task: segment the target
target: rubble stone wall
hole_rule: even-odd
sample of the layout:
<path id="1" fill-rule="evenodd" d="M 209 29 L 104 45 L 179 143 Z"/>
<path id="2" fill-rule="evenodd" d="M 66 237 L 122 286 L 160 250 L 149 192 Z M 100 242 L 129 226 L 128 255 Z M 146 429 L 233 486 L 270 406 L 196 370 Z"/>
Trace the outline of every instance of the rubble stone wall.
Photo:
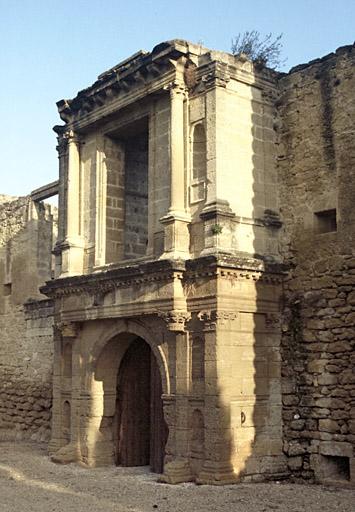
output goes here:
<path id="1" fill-rule="evenodd" d="M 45 440 L 49 438 L 51 404 L 53 336 L 52 332 L 53 318 L 53 304 L 39 293 L 39 287 L 51 277 L 51 254 L 53 231 L 53 220 L 49 206 L 34 202 L 28 197 L 23 197 L 10 201 L 6 198 L 0 205 L 0 430 L 0 438 L 12 437 L 21 438 L 29 437 L 35 440 Z"/>
<path id="2" fill-rule="evenodd" d="M 332 478 L 350 480 L 351 467 L 354 463 L 353 450 L 355 443 L 355 260 L 355 210 L 354 206 L 355 188 L 353 176 L 355 165 L 354 131 L 355 109 L 354 89 L 355 85 L 355 46 L 341 48 L 334 54 L 294 69 L 280 81 L 279 113 L 281 122 L 278 127 L 280 131 L 278 159 L 279 193 L 282 219 L 284 223 L 280 244 L 285 263 L 291 267 L 285 283 L 282 352 L 283 371 L 282 378 L 284 435 L 284 451 L 288 456 L 290 472 L 297 477 L 313 479 Z M 331 217 L 336 211 L 336 225 Z M 325 218 L 325 224 L 320 225 L 320 217 Z"/>

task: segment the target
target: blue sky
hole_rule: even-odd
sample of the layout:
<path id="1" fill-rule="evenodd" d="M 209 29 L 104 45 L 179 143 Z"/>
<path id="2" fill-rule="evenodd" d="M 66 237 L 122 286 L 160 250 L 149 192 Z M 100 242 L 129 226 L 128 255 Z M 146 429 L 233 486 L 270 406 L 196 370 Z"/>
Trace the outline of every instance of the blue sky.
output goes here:
<path id="1" fill-rule="evenodd" d="M 1 71 L 0 92 L 0 145 L 1 153 L 0 176 L 0 193 L 22 195 L 57 178 L 56 141 L 52 126 L 61 123 L 56 110 L 56 100 L 74 97 L 77 91 L 93 83 L 97 75 L 140 49 L 150 50 L 159 42 L 175 38 L 202 41 L 205 46 L 230 52 L 231 38 L 239 32 L 255 29 L 263 33 L 283 34 L 283 54 L 287 61 L 284 70 L 328 53 L 340 46 L 353 43 L 355 38 L 355 0 L 300 0 L 296 2 L 284 0 L 189 0 L 140 0 L 59 0 L 0 0 L 0 67 Z"/>

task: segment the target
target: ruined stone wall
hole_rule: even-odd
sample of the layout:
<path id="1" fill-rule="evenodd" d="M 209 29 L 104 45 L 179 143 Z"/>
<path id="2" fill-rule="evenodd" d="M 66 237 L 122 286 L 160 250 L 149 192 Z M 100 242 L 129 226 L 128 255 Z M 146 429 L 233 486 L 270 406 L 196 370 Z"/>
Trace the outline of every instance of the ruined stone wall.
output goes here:
<path id="1" fill-rule="evenodd" d="M 47 280 L 51 278 L 52 259 L 51 252 L 53 241 L 53 220 L 49 206 L 34 202 L 28 197 L 23 197 L 10 201 L 4 201 L 0 206 L 0 437 L 30 437 L 34 439 L 48 439 L 50 423 L 52 368 L 52 344 L 53 305 L 40 294 L 39 287 Z"/>
<path id="2" fill-rule="evenodd" d="M 340 48 L 336 53 L 295 69 L 280 80 L 278 168 L 279 190 L 281 213 L 284 224 L 281 237 L 281 250 L 286 264 L 290 265 L 290 272 L 285 282 L 282 351 L 283 370 L 282 377 L 284 436 L 284 450 L 288 457 L 291 473 L 301 478 L 336 479 L 347 480 L 354 478 L 353 449 L 355 442 L 355 257 L 355 182 L 354 178 L 355 160 L 354 134 L 355 114 L 355 46 Z"/>

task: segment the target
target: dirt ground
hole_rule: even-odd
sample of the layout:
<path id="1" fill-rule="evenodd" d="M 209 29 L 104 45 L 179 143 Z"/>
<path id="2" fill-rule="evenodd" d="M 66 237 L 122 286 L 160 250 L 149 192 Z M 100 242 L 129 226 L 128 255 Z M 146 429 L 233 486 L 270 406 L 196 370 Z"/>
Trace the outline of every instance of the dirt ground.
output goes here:
<path id="1" fill-rule="evenodd" d="M 240 484 L 219 488 L 211 486 L 197 486 L 193 484 L 183 484 L 174 486 L 156 483 L 156 475 L 149 472 L 147 468 L 121 468 L 117 467 L 86 469 L 74 464 L 66 465 L 56 465 L 49 460 L 44 446 L 27 443 L 0 442 L 0 512 L 72 512 L 143 512 L 156 510 L 162 512 L 205 512 L 209 511 L 224 512 L 267 512 L 271 511 L 304 512 L 355 512 L 355 491 L 332 487 L 289 484 Z"/>

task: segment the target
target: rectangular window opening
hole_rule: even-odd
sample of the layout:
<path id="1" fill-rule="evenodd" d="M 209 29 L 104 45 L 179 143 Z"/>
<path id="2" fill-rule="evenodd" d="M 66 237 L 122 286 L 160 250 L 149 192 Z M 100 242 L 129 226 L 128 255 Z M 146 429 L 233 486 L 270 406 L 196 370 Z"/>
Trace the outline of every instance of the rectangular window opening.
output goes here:
<path id="1" fill-rule="evenodd" d="M 315 219 L 315 224 L 314 222 L 315 232 L 318 234 L 333 232 L 337 231 L 336 209 L 331 209 L 314 213 Z"/>

